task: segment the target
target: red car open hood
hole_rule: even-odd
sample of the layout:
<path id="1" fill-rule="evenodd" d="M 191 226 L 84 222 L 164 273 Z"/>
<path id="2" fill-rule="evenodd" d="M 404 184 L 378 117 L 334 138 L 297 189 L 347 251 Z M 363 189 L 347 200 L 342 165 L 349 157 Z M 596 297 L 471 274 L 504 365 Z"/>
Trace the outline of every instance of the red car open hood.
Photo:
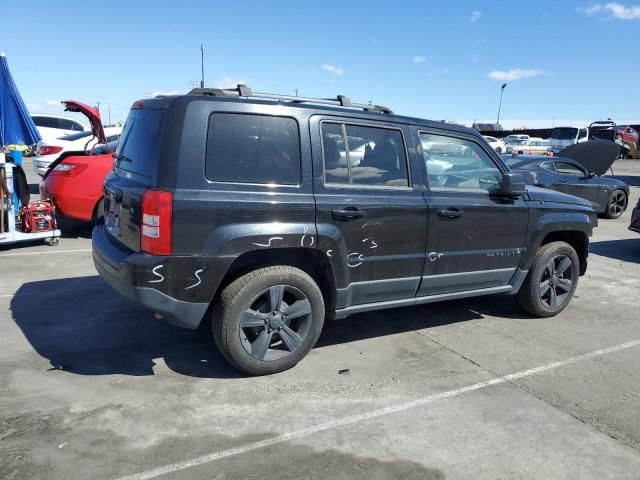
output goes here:
<path id="1" fill-rule="evenodd" d="M 106 144 L 106 136 L 103 128 L 99 111 L 95 108 L 74 100 L 61 101 L 66 106 L 65 111 L 80 112 L 88 118 L 91 125 L 94 136 L 95 136 L 100 144 Z"/>

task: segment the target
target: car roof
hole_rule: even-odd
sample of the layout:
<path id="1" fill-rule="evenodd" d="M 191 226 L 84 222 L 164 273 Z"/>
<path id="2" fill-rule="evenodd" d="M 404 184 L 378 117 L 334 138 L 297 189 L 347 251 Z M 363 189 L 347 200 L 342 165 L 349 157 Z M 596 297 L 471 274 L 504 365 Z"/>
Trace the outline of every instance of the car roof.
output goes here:
<path id="1" fill-rule="evenodd" d="M 51 114 L 34 113 L 29 115 L 32 117 L 41 117 L 54 118 L 70 120 L 80 124 L 85 125 L 84 123 L 74 118 L 67 116 Z"/>
<path id="2" fill-rule="evenodd" d="M 441 129 L 469 134 L 477 137 L 481 137 L 480 133 L 473 129 L 459 124 L 425 119 L 416 117 L 405 116 L 392 113 L 384 113 L 346 107 L 330 106 L 312 103 L 277 100 L 266 100 L 242 97 L 232 97 L 185 94 L 187 95 L 165 96 L 141 100 L 134 102 L 133 107 L 142 102 L 145 108 L 166 108 L 174 102 L 183 102 L 187 103 L 207 101 L 214 102 L 235 103 L 245 105 L 283 106 L 330 115 L 356 117 L 366 119 L 372 119 Z"/>

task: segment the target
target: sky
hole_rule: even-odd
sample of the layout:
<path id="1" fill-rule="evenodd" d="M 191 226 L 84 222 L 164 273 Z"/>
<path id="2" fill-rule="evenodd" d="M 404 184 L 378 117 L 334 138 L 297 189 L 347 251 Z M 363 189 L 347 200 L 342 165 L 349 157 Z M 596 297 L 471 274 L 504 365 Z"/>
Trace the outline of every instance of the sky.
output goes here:
<path id="1" fill-rule="evenodd" d="M 12 75 L 31 113 L 61 113 L 60 100 L 73 99 L 94 105 L 99 101 L 104 121 L 124 121 L 133 101 L 160 93 L 184 93 L 200 80 L 200 43 L 205 45 L 205 86 L 228 87 L 243 82 L 256 91 L 324 97 L 343 94 L 355 101 L 386 105 L 399 114 L 466 123 L 496 121 L 501 85 L 506 82 L 500 122 L 507 128 L 582 125 L 609 117 L 620 123 L 640 123 L 639 81 L 640 71 L 640 2 L 599 3 L 568 0 L 506 1 L 332 1 L 170 1 L 49 1 L 0 0 L 0 29 L 0 50 L 6 53 Z"/>

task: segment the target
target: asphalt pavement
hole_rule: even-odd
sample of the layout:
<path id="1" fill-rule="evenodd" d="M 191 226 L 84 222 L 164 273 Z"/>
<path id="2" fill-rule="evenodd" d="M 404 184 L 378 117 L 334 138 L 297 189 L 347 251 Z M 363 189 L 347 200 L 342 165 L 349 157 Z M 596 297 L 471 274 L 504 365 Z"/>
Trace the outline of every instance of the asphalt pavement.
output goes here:
<path id="1" fill-rule="evenodd" d="M 640 235 L 627 231 L 631 207 L 619 220 L 601 219 L 590 246 L 589 266 L 569 307 L 555 318 L 537 319 L 522 313 L 508 296 L 482 297 L 358 315 L 342 321 L 328 322 L 316 348 L 297 367 L 281 374 L 258 378 L 244 377 L 225 363 L 213 346 L 209 323 L 194 332 L 170 326 L 114 292 L 97 276 L 91 260 L 89 227 L 63 221 L 64 236 L 57 247 L 35 244 L 0 250 L 0 479 L 142 479 L 149 478 L 194 479 L 463 479 L 523 478 L 640 479 L 640 318 L 638 304 L 640 289 Z M 614 166 L 615 174 L 632 185 L 631 203 L 640 197 L 640 161 L 619 161 Z M 37 181 L 26 166 L 35 192 Z"/>

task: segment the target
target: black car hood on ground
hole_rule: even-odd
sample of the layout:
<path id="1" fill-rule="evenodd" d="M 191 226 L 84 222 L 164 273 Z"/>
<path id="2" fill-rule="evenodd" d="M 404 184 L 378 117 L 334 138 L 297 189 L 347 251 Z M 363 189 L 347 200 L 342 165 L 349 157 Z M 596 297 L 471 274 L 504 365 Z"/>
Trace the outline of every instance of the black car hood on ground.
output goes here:
<path id="1" fill-rule="evenodd" d="M 559 152 L 557 156 L 573 159 L 579 163 L 588 170 L 593 172 L 600 176 L 604 174 L 618 157 L 620 153 L 620 146 L 613 141 L 596 139 L 585 142 L 572 145 Z"/>
<path id="2" fill-rule="evenodd" d="M 588 200 L 575 196 L 563 193 L 553 190 L 545 188 L 528 185 L 527 184 L 526 189 L 529 199 L 529 200 L 547 202 L 552 202 L 570 204 L 584 206 L 592 208 L 592 204 Z"/>

